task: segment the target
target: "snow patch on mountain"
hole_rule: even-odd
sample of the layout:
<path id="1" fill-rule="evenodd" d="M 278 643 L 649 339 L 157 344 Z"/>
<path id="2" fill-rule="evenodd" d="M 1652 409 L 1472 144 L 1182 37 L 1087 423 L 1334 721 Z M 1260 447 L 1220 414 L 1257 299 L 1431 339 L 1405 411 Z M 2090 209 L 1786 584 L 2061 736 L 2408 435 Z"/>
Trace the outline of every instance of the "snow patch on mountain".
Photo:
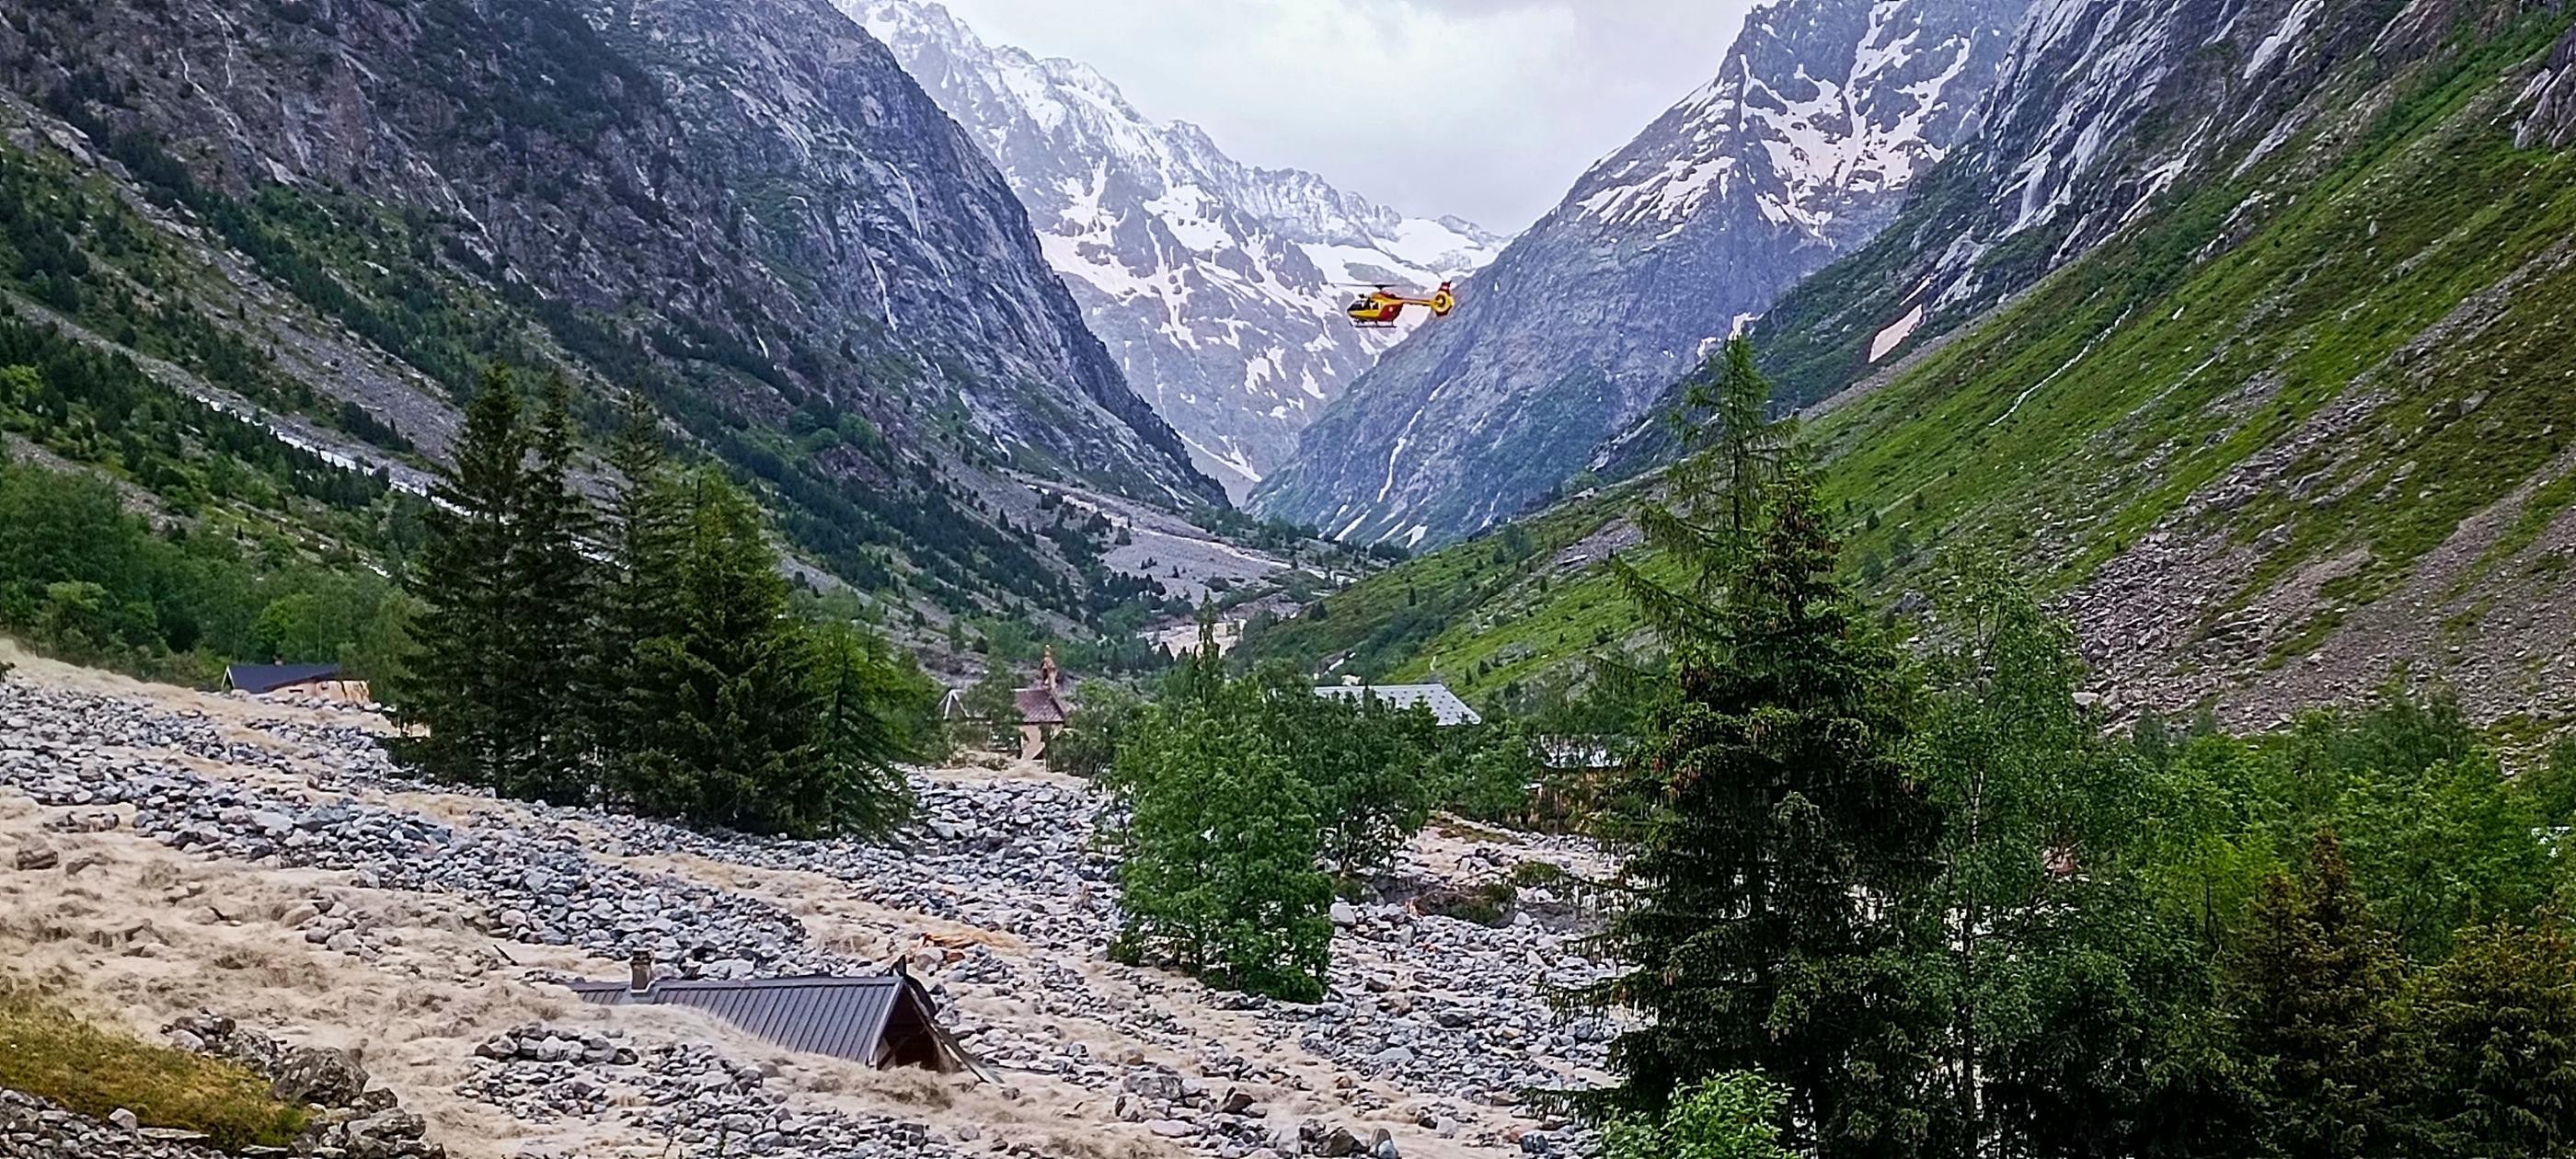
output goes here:
<path id="1" fill-rule="evenodd" d="M 1389 353 L 1306 431 L 1295 460 L 1269 477 L 1252 506 L 1360 541 L 1446 540 L 1475 532 L 1560 492 L 1602 445 L 1644 418 L 1714 337 L 1734 333 L 1803 277 L 1877 233 L 1923 176 L 1975 133 L 1981 98 L 1998 73 L 2026 0 L 1778 0 L 1755 9 L 1716 75 L 1583 175 L 1563 201 L 1465 286 L 1458 312 Z"/>
<path id="2" fill-rule="evenodd" d="M 1601 163 L 1579 184 L 1574 204 L 1581 217 L 1615 228 L 1650 222 L 1686 223 L 1713 194 L 1722 200 L 1740 182 L 1755 190 L 1759 212 L 1768 223 L 1821 233 L 1855 200 L 1874 204 L 1941 159 L 1950 142 L 1932 131 L 1933 118 L 1957 98 L 1973 99 L 1980 84 L 1960 85 L 1984 42 L 1977 30 L 1953 29 L 1927 43 L 1921 5 L 1902 0 L 1880 0 L 1869 7 L 1864 30 L 1843 59 L 1796 60 L 1783 74 L 1762 72 L 1759 51 L 1738 50 L 1722 75 L 1675 106 L 1655 129 Z M 1753 49 L 1760 49 L 1768 9 L 1752 18 Z"/>
<path id="3" fill-rule="evenodd" d="M 1147 119 L 1105 78 L 1086 65 L 985 43 L 942 6 L 922 0 L 836 0 L 842 10 L 888 46 L 936 101 L 991 154 L 1027 207 L 1047 259 L 1073 289 L 1091 326 L 1122 365 L 1133 387 L 1185 437 L 1196 461 L 1241 498 L 1291 452 L 1296 435 L 1329 400 L 1421 321 L 1415 314 L 1399 330 L 1355 331 L 1342 311 L 1358 288 L 1381 283 L 1423 290 L 1483 267 L 1508 240 L 1455 217 L 1412 217 L 1337 189 L 1312 172 L 1249 167 L 1229 157 L 1196 125 Z"/>

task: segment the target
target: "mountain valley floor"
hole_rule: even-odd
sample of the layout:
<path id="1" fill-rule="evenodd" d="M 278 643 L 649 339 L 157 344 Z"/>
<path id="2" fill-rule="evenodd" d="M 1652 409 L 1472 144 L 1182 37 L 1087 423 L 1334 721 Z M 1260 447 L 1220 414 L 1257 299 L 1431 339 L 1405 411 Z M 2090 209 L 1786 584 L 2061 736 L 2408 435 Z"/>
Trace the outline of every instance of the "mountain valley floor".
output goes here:
<path id="1" fill-rule="evenodd" d="M 179 1017 L 213 1010 L 289 1044 L 361 1049 L 365 1067 L 459 1159 L 739 1153 L 842 1159 L 894 1155 L 1289 1156 L 1349 1145 L 1413 1158 L 1580 1152 L 1581 1131 L 1521 1105 L 1524 1091 L 1597 1082 L 1610 1026 L 1559 1020 L 1546 990 L 1591 981 L 1610 967 L 1581 957 L 1582 912 L 1534 888 L 1508 924 L 1491 927 L 1418 911 L 1421 892 L 1503 881 L 1528 860 L 1597 878 L 1608 868 L 1587 844 L 1436 824 L 1402 854 L 1385 901 L 1337 905 L 1331 994 L 1311 1007 L 1216 993 L 1177 976 L 1106 960 L 1117 919 L 1109 863 L 1093 838 L 1104 795 L 1030 766 L 917 771 L 918 823 L 899 848 L 714 837 L 593 811 L 530 806 L 429 789 L 402 779 L 372 741 L 385 725 L 372 714 L 201 695 L 10 654 L 18 669 L 0 684 L 0 847 L 51 852 L 31 870 L 0 857 L 0 962 L 57 1000 L 146 1040 Z M 946 1025 L 999 1081 L 877 1070 L 783 1050 L 697 1011 L 585 1006 L 555 981 L 619 976 L 637 946 L 704 977 L 873 972 L 899 959 L 940 998 Z M 547 1061 L 490 1045 L 550 1035 L 634 1062 Z"/>

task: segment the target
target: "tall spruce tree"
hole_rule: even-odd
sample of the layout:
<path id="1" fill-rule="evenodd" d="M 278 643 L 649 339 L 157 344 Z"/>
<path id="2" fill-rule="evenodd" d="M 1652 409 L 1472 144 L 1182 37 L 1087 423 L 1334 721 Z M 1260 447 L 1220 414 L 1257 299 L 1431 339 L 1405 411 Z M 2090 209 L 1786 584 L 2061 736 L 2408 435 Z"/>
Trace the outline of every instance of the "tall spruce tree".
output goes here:
<path id="1" fill-rule="evenodd" d="M 909 783 L 898 763 L 920 755 L 906 742 L 903 725 L 887 714 L 909 694 L 906 669 L 879 642 L 846 623 L 807 628 L 809 691 L 815 726 L 804 752 L 787 766 L 788 778 L 767 786 L 768 793 L 781 799 L 772 829 L 805 837 L 831 833 L 877 838 L 889 833 L 908 816 L 912 800 Z"/>
<path id="2" fill-rule="evenodd" d="M 568 383 L 557 373 L 549 377 L 530 437 L 530 456 L 520 482 L 509 567 L 518 596 L 519 629 L 514 633 L 514 660 L 531 679 L 511 686 L 520 698 L 508 706 L 509 727 L 528 738 L 529 763 L 495 786 L 506 795 L 567 803 L 583 800 L 594 782 L 580 695 L 588 654 L 596 577 L 589 553 L 598 530 L 597 515 L 587 499 L 573 489 L 570 477 L 577 444 Z"/>
<path id="3" fill-rule="evenodd" d="M 825 830 L 803 810 L 815 803 L 784 800 L 777 791 L 800 782 L 796 767 L 816 728 L 815 684 L 809 673 L 810 650 L 799 625 L 788 617 L 788 589 L 750 500 L 714 470 L 700 470 L 686 484 L 692 509 L 677 566 L 677 631 L 639 644 L 634 687 L 640 699 L 635 750 L 612 774 L 615 794 L 640 811 L 755 832 L 811 833 Z"/>
<path id="4" fill-rule="evenodd" d="M 416 644 L 393 691 L 398 719 L 407 731 L 392 745 L 399 759 L 432 780 L 495 788 L 514 782 L 534 763 L 536 739 L 526 727 L 531 704 L 539 700 L 537 675 L 521 665 L 526 611 L 521 583 L 519 510 L 525 496 L 529 436 L 523 424 L 522 403 L 508 372 L 494 367 L 467 406 L 452 465 L 442 469 L 426 521 L 429 536 L 405 582 L 420 607 L 411 634 Z"/>
<path id="5" fill-rule="evenodd" d="M 2416 1113 L 2433 1148 L 2443 1154 L 2554 1156 L 2576 1154 L 2576 944 L 2555 918 L 2531 931 L 2500 922 L 2461 931 L 2447 960 L 2421 980 L 2415 1006 L 2428 1048 Z"/>
<path id="6" fill-rule="evenodd" d="M 642 646 L 648 641 L 681 636 L 680 565 L 688 539 L 688 505 L 685 493 L 667 465 L 653 417 L 638 402 L 630 412 L 610 459 L 619 480 L 610 496 L 606 559 L 595 595 L 589 651 L 578 693 L 594 761 L 613 782 L 627 763 L 640 758 L 662 691 L 649 683 Z"/>
<path id="7" fill-rule="evenodd" d="M 1613 1042 L 1612 1062 L 1624 1081 L 1606 1101 L 1646 1113 L 1660 1112 L 1678 1090 L 1727 1071 L 1761 1070 L 1789 1089 L 1788 1119 L 1820 1155 L 1904 1154 L 1925 1134 L 1930 1021 L 1909 990 L 1900 915 L 1916 901 L 1930 870 L 1936 819 L 1895 755 L 1904 735 L 1896 655 L 1866 632 L 1832 573 L 1837 553 L 1782 426 L 1761 422 L 1768 391 L 1739 340 L 1698 398 L 1714 413 L 1664 505 L 1640 513 L 1649 538 L 1684 574 L 1672 587 L 1624 565 L 1618 573 L 1669 652 L 1672 690 L 1652 713 L 1651 737 L 1623 785 L 1624 812 L 1606 833 L 1625 856 L 1618 909 L 1598 944 L 1629 971 L 1572 996 L 1580 1004 L 1635 1009 L 1650 1021 Z"/>

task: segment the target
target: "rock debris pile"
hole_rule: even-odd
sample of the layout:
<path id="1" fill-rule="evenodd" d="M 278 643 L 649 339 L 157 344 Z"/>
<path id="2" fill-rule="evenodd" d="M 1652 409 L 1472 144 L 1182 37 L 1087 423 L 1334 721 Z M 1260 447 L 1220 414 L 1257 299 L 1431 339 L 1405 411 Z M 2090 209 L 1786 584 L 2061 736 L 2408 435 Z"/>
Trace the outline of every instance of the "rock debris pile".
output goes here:
<path id="1" fill-rule="evenodd" d="M 403 1109 L 393 1091 L 373 1088 L 356 1052 L 285 1044 L 215 1013 L 182 1016 L 163 1031 L 178 1048 L 234 1062 L 271 1081 L 271 1093 L 282 1102 L 312 1107 L 316 1111 L 294 1146 L 295 1153 L 325 1159 L 445 1159 L 445 1149 L 427 1139 L 427 1126 L 419 1116 Z"/>
<path id="2" fill-rule="evenodd" d="M 353 871 L 360 887 L 439 892 L 475 899 L 495 936 L 538 944 L 577 946 L 603 958 L 619 958 L 642 946 L 692 976 L 725 977 L 833 972 L 855 966 L 813 948 L 796 918 L 765 902 L 677 877 L 649 875 L 594 859 L 568 833 L 534 836 L 497 811 L 460 828 L 410 812 L 342 797 L 233 781 L 213 781 L 172 765 L 116 750 L 145 747 L 188 730 L 121 727 L 132 714 L 104 713 L 100 732 L 81 729 L 95 698 L 55 695 L 76 702 L 42 718 L 26 709 L 45 692 L 0 684 L 0 785 L 17 789 L 44 805 L 84 810 L 130 804 L 134 830 L 181 851 L 275 866 Z M 365 951 L 371 935 L 335 906 L 318 912 L 306 936 L 337 950 Z M 273 768 L 270 752 L 257 765 Z"/>
<path id="3" fill-rule="evenodd" d="M 683 1154 L 786 1155 L 824 1159 L 960 1159 L 969 1153 L 959 1147 L 981 1135 L 971 1126 L 944 1133 L 924 1123 L 856 1117 L 833 1111 L 792 1108 L 786 1094 L 768 1089 L 766 1072 L 699 1046 L 659 1046 L 638 1054 L 608 1036 L 528 1025 L 479 1046 L 476 1075 L 460 1086 L 459 1093 L 504 1108 L 514 1117 L 537 1125 L 614 1115 L 647 1134 L 669 1141 Z M 1005 1150 L 1003 1154 L 1037 1155 L 1033 1150 Z"/>
<path id="4" fill-rule="evenodd" d="M 1603 1064 L 1610 1025 L 1559 1018 L 1548 992 L 1601 978 L 1611 965 L 1584 958 L 1565 924 L 1520 913 L 1493 927 L 1422 912 L 1403 901 L 1335 905 L 1336 946 L 1327 999 L 1308 1006 L 1209 992 L 1169 975 L 1106 964 L 1118 921 L 1113 869 L 1095 841 L 1105 801 L 1084 786 L 1040 779 L 916 780 L 919 824 L 894 846 L 759 839 L 699 832 L 596 810 L 492 803 L 458 825 L 401 807 L 391 795 L 428 789 L 404 779 L 360 724 L 290 719 L 259 724 L 260 742 L 239 739 L 203 716 L 79 692 L 0 681 L 0 784 L 61 810 L 51 827 L 95 831 L 122 825 L 178 851 L 268 865 L 349 871 L 358 887 L 435 892 L 468 900 L 494 937 L 577 948 L 615 962 L 641 947 L 685 976 L 725 978 L 873 972 L 880 964 L 821 947 L 794 914 L 744 892 L 623 864 L 629 858 L 684 858 L 829 877 L 885 910 L 1012 936 L 1024 949 L 924 946 L 907 962 L 948 1009 L 952 1032 L 996 1069 L 1051 1077 L 1106 1097 L 1120 1118 L 1220 1159 L 1307 1154 L 1386 1156 L 1400 1144 L 1371 1126 L 1282 1121 L 1259 1092 L 1309 1095 L 1358 1115 L 1405 1119 L 1425 1134 L 1533 1154 L 1579 1154 L 1585 1135 L 1519 1106 L 1526 1091 L 1580 1085 Z M 796 1114 L 713 1057 L 657 1053 L 603 1039 L 550 1037 L 531 1028 L 485 1044 L 472 1092 L 527 1120 L 629 1112 L 619 1101 L 638 1094 L 675 1136 L 733 1122 L 744 1145 L 832 1158 L 946 1153 L 890 1124 Z M 321 897 L 284 915 L 309 943 L 371 961 L 401 936 L 351 901 Z M 1200 1077 L 1139 1078 L 1140 1051 L 1104 1059 L 1060 1027 L 1076 1019 L 1193 1060 Z M 1248 1013 L 1260 1042 L 1219 1044 L 1175 1010 Z M 1565 858 L 1566 850 L 1530 842 L 1447 872 L 1500 875 L 1519 857 Z M 1320 1059 L 1340 1073 L 1324 1091 L 1294 1068 Z M 1399 865 L 1416 893 L 1441 883 L 1428 865 Z M 173 752 L 228 766 L 219 780 L 181 766 Z M 721 1072 L 735 1077 L 698 1095 L 683 1090 Z M 888 935 L 916 936 L 896 918 Z"/>
<path id="5" fill-rule="evenodd" d="M 171 1134 L 90 1118 L 33 1096 L 0 1087 L 0 1159 L 231 1159 L 224 1153 Z"/>

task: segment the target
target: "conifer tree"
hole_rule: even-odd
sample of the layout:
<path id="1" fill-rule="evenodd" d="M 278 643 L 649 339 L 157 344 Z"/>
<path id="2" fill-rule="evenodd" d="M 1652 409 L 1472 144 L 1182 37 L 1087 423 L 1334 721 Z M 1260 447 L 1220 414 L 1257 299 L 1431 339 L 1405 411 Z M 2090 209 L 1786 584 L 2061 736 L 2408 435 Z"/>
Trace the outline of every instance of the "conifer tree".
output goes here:
<path id="1" fill-rule="evenodd" d="M 2460 932 L 2449 957 L 2424 979 L 2416 1005 L 2428 1049 L 2417 1113 L 2434 1148 L 2443 1154 L 2556 1156 L 2576 1153 L 2576 945 L 2554 919 L 2542 928 L 2525 930 L 2501 922 Z"/>
<path id="2" fill-rule="evenodd" d="M 525 492 L 525 461 L 529 444 L 519 397 L 507 372 L 496 368 L 487 373 L 478 392 L 467 406 L 452 465 L 443 469 L 427 516 L 429 539 L 406 581 L 421 610 L 411 634 L 417 645 L 394 692 L 398 718 L 408 732 L 393 744 L 398 758 L 433 780 L 496 788 L 515 780 L 534 760 L 534 739 L 525 729 L 529 707 L 537 698 L 534 675 L 520 666 L 525 607 L 520 589 L 518 511 Z"/>
<path id="3" fill-rule="evenodd" d="M 1924 1130 L 1926 1021 L 1904 977 L 1902 916 L 1929 874 L 1936 820 L 1895 756 L 1905 731 L 1896 693 L 1897 658 L 1866 633 L 1832 574 L 1837 551 L 1781 427 L 1761 422 L 1767 390 L 1739 341 L 1699 397 L 1715 413 L 1664 505 L 1641 513 L 1649 539 L 1684 569 L 1683 583 L 1668 587 L 1629 567 L 1618 573 L 1669 651 L 1672 690 L 1653 712 L 1649 740 L 1622 789 L 1628 809 L 1606 833 L 1625 855 L 1621 906 L 1598 943 L 1629 972 L 1572 996 L 1580 1004 L 1637 1010 L 1651 1021 L 1614 1041 L 1611 1060 L 1624 1081 L 1607 1102 L 1658 1113 L 1679 1089 L 1732 1070 L 1761 1070 L 1789 1089 L 1789 1116 L 1819 1155 L 1902 1153 Z"/>
<path id="4" fill-rule="evenodd" d="M 576 443 L 567 382 L 558 374 L 549 377 L 530 437 L 530 457 L 520 482 L 510 567 L 519 601 L 519 628 L 514 634 L 515 663 L 528 675 L 517 702 L 508 706 L 508 727 L 529 739 L 529 764 L 495 786 L 507 795 L 567 803 L 586 797 L 592 778 L 579 693 L 587 652 L 595 577 L 588 552 L 597 530 L 597 516 L 587 500 L 572 488 L 570 476 Z"/>
<path id="5" fill-rule="evenodd" d="M 662 691 L 651 684 L 643 667 L 643 645 L 649 640 L 680 637 L 680 563 L 687 540 L 688 516 L 685 494 L 667 466 L 651 415 L 638 404 L 630 413 L 610 458 L 619 479 L 609 499 L 606 560 L 596 592 L 589 652 L 579 696 L 595 763 L 610 774 L 638 756 Z"/>
<path id="6" fill-rule="evenodd" d="M 812 734 L 817 716 L 806 641 L 787 613 L 787 586 L 749 499 L 718 473 L 702 469 L 688 483 L 693 508 L 678 563 L 677 632 L 645 641 L 638 647 L 637 687 L 645 699 L 636 755 L 622 762 L 614 780 L 619 796 L 643 812 L 752 831 L 806 831 L 798 803 L 778 799 L 770 788 L 797 783 L 794 765 Z"/>
<path id="7" fill-rule="evenodd" d="M 874 640 L 846 624 L 816 626 L 806 630 L 813 733 L 803 753 L 787 765 L 787 776 L 763 787 L 776 814 L 768 829 L 808 838 L 828 833 L 874 838 L 888 834 L 910 814 L 911 788 L 897 762 L 918 758 L 886 711 L 909 695 L 902 667 Z"/>
<path id="8" fill-rule="evenodd" d="M 2261 1153 L 2288 1159 L 2360 1159 L 2409 1153 L 2403 1086 L 2421 1065 L 2402 1000 L 2403 966 L 2392 937 L 2373 927 L 2332 832 L 2317 833 L 2302 882 L 2277 873 L 2267 880 L 2230 964 L 2223 993 Z"/>

